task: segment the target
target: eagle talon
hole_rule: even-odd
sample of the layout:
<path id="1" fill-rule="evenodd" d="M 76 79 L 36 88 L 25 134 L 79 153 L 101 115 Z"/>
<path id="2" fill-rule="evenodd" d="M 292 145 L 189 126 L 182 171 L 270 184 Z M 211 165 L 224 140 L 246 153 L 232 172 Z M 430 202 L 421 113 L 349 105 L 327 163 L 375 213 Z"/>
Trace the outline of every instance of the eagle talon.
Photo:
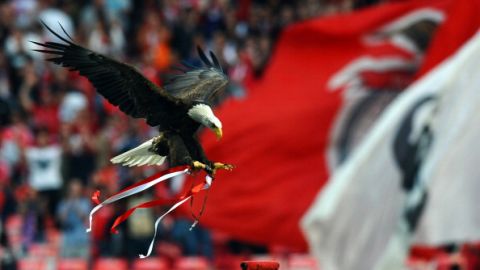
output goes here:
<path id="1" fill-rule="evenodd" d="M 222 169 L 229 171 L 232 171 L 234 167 L 234 166 L 230 164 L 226 164 L 218 162 L 216 162 L 213 164 L 213 168 L 212 172 L 214 176 L 217 171 L 217 170 Z"/>
<path id="2" fill-rule="evenodd" d="M 163 136 L 161 134 L 153 138 L 152 143 L 149 149 L 147 149 L 151 152 L 157 153 L 155 152 L 157 152 L 159 148 L 159 144 L 161 143 L 162 139 Z"/>
<path id="3" fill-rule="evenodd" d="M 214 164 L 214 168 L 217 169 L 224 169 L 229 171 L 233 170 L 234 166 L 230 164 L 226 164 L 218 162 L 215 162 Z"/>

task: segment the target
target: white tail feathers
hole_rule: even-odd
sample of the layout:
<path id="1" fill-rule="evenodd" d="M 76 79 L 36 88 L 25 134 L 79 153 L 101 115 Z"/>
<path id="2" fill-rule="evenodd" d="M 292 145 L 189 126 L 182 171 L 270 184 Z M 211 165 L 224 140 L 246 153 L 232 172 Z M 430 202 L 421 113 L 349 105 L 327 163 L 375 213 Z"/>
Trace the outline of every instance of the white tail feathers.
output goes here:
<path id="1" fill-rule="evenodd" d="M 112 158 L 110 161 L 115 164 L 120 164 L 131 167 L 135 166 L 152 165 L 160 165 L 164 163 L 166 157 L 155 154 L 149 151 L 150 146 L 151 147 L 153 139 L 150 140 L 140 145 L 135 148 L 121 154 Z"/>

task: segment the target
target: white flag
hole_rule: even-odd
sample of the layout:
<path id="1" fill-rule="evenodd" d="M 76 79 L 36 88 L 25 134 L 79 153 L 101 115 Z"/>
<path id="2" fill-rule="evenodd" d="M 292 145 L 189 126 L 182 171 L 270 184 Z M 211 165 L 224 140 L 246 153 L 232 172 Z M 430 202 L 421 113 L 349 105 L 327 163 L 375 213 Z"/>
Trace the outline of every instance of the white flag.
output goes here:
<path id="1" fill-rule="evenodd" d="M 327 185 L 320 193 L 301 223 L 312 251 L 319 261 L 322 270 L 345 270 L 400 269 L 411 243 L 434 244 L 480 240 L 480 210 L 478 200 L 480 193 L 480 145 L 478 141 L 480 137 L 480 34 L 477 34 L 453 56 L 415 83 L 389 106 L 356 151 L 334 174 Z"/>

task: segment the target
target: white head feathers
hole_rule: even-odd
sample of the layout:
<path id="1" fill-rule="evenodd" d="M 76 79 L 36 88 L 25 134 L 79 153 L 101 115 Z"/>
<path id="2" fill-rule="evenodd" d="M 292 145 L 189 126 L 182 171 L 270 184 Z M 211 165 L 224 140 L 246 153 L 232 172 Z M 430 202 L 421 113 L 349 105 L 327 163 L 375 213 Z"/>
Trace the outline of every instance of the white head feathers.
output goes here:
<path id="1" fill-rule="evenodd" d="M 197 104 L 193 106 L 193 107 L 189 109 L 188 114 L 192 119 L 196 121 L 209 128 L 222 128 L 222 124 L 219 119 L 215 116 L 210 106 L 209 106 L 205 104 Z"/>

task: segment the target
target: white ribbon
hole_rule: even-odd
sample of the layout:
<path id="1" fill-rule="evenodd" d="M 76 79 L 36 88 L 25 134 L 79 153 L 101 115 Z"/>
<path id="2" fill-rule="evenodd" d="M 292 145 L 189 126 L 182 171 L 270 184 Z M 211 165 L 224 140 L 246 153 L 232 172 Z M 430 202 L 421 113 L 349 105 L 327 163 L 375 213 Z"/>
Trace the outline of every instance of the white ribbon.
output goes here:
<path id="1" fill-rule="evenodd" d="M 187 197 L 178 202 L 174 205 L 165 213 L 156 220 L 155 225 L 155 230 L 154 235 L 151 241 L 146 255 L 139 254 L 139 258 L 142 259 L 149 257 L 152 253 L 153 247 L 157 233 L 158 226 L 163 218 L 181 205 L 190 199 L 194 195 L 191 195 Z M 205 190 L 211 187 L 212 181 L 213 179 L 209 176 L 207 175 L 205 179 L 206 184 L 204 186 L 201 190 Z M 198 222 L 198 220 L 195 220 L 190 229 L 191 231 Z"/>
<path id="2" fill-rule="evenodd" d="M 149 246 L 146 256 L 141 254 L 138 256 L 142 259 L 149 257 L 151 254 L 157 233 L 158 226 L 162 219 L 167 215 L 185 202 L 191 198 L 191 196 L 188 196 L 171 207 L 168 211 L 158 218 L 157 219 L 155 223 L 155 230 L 154 235 Z"/>
<path id="3" fill-rule="evenodd" d="M 163 175 L 158 178 L 143 184 L 119 193 L 112 196 L 96 206 L 92 209 L 89 215 L 89 226 L 86 230 L 86 232 L 91 232 L 92 228 L 92 220 L 93 216 L 98 210 L 104 206 L 129 196 L 136 194 L 145 190 L 159 183 L 179 175 L 185 174 L 190 170 L 186 169 L 185 170 L 174 172 L 167 174 Z"/>

